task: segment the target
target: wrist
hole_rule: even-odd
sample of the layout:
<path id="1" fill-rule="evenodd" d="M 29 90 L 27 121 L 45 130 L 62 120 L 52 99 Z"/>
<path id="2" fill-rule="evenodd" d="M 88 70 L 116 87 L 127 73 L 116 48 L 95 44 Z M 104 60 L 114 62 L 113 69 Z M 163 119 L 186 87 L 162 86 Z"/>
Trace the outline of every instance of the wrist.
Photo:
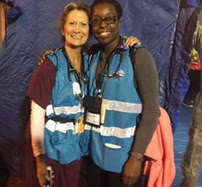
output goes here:
<path id="1" fill-rule="evenodd" d="M 45 162 L 45 156 L 46 155 L 43 154 L 39 155 L 35 157 L 36 161 L 41 162 Z"/>
<path id="2" fill-rule="evenodd" d="M 143 154 L 132 151 L 130 153 L 131 157 L 132 156 L 136 159 L 141 162 L 145 161 L 144 160 Z"/>

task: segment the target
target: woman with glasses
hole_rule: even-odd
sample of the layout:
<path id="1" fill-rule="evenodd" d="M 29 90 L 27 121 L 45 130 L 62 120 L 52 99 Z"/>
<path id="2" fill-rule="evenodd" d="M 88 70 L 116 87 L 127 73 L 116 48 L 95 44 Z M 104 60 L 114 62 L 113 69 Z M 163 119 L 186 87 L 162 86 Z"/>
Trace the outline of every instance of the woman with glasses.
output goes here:
<path id="1" fill-rule="evenodd" d="M 119 31 L 121 24 L 122 8 L 118 2 L 114 0 L 95 0 L 91 6 L 91 26 L 93 36 L 99 41 L 99 44 L 94 46 L 90 56 L 89 79 L 88 96 L 84 98 L 84 106 L 86 110 L 85 122 L 93 126 L 92 129 L 90 147 L 92 160 L 96 165 L 90 165 L 90 162 L 85 164 L 88 172 L 88 186 L 93 186 L 96 182 L 96 187 L 108 186 L 106 187 L 132 186 L 137 182 L 140 177 L 144 153 L 150 141 L 158 123 L 159 111 L 158 84 L 158 75 L 154 60 L 146 48 L 137 46 L 133 49 L 123 47 L 125 40 L 120 36 Z M 132 60 L 130 53 L 131 49 L 134 55 Z"/>

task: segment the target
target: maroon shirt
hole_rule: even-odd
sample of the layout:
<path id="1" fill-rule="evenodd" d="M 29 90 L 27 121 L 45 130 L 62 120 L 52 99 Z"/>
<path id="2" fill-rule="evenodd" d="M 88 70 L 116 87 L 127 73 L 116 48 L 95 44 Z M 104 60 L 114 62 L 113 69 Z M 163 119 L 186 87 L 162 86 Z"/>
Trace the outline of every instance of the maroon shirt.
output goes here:
<path id="1" fill-rule="evenodd" d="M 42 64 L 37 67 L 32 76 L 28 89 L 27 94 L 31 100 L 33 100 L 40 106 L 45 109 L 50 102 L 50 101 L 52 94 L 52 89 L 55 83 L 56 70 L 52 62 L 47 58 L 46 58 Z"/>

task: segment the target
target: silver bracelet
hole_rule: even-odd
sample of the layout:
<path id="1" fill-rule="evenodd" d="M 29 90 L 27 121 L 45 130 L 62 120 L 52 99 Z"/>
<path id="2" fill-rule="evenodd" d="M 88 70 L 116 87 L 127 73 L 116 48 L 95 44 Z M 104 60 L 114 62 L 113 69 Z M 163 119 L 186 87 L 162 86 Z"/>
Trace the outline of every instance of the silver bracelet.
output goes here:
<path id="1" fill-rule="evenodd" d="M 144 158 L 142 158 L 133 152 L 130 152 L 130 154 L 136 158 L 138 160 L 142 162 L 144 161 Z"/>

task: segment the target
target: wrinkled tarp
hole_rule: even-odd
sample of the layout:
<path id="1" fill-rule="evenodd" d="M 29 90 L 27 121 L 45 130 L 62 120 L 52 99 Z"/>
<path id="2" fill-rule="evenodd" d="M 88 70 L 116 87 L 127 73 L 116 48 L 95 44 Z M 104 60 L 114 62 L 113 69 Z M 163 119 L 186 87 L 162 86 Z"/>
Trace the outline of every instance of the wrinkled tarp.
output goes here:
<path id="1" fill-rule="evenodd" d="M 21 7 L 23 14 L 13 24 L 8 27 L 6 37 L 0 55 L 0 106 L 0 155 L 7 164 L 9 169 L 14 175 L 23 176 L 24 160 L 24 135 L 29 113 L 29 107 L 28 103 L 25 99 L 25 95 L 28 84 L 32 74 L 37 65 L 37 60 L 42 52 L 47 49 L 59 47 L 62 45 L 62 40 L 58 26 L 59 17 L 64 7 L 70 1 L 62 0 L 53 1 L 43 0 L 15 0 L 15 6 Z M 121 34 L 137 36 L 141 40 L 143 45 L 147 46 L 154 58 L 158 69 L 160 82 L 163 82 L 170 63 L 170 57 L 173 49 L 173 45 L 176 28 L 176 22 L 179 12 L 179 8 L 180 0 L 171 0 L 167 1 L 157 0 L 138 0 L 134 1 L 126 0 L 118 0 L 122 5 L 124 13 L 122 20 Z M 91 4 L 93 0 L 85 0 L 86 4 Z M 94 42 L 92 39 L 90 44 Z"/>
<path id="2" fill-rule="evenodd" d="M 165 78 L 161 83 L 161 103 L 164 109 L 166 109 L 171 119 L 172 129 L 174 134 L 179 119 L 179 115 L 182 103 L 188 89 L 190 81 L 186 73 L 189 62 L 189 57 L 191 49 L 193 37 L 193 34 L 196 28 L 198 16 L 201 8 L 190 6 L 185 3 L 181 3 L 180 10 L 177 21 L 176 28 L 175 38 L 169 68 Z"/>

